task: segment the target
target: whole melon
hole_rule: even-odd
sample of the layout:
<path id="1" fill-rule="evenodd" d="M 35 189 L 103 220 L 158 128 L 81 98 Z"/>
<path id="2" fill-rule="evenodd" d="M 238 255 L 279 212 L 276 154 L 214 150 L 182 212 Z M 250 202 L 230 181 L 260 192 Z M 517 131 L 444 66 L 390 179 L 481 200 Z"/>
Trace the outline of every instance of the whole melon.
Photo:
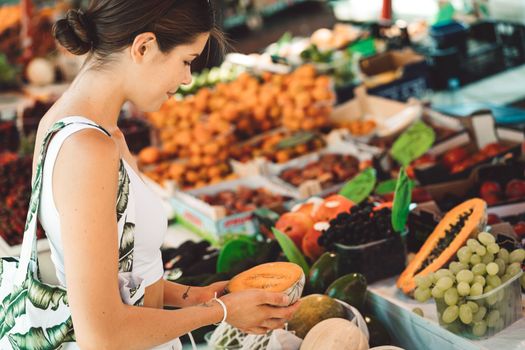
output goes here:
<path id="1" fill-rule="evenodd" d="M 324 320 L 331 318 L 346 318 L 346 312 L 343 306 L 338 302 L 336 300 L 325 295 L 317 294 L 312 294 L 301 299 L 301 303 L 298 309 L 288 324 L 288 329 L 291 331 L 295 331 L 296 336 L 303 339 L 310 330 L 317 324 Z"/>
<path id="2" fill-rule="evenodd" d="M 368 340 L 362 331 L 354 324 L 346 319 L 338 318 L 331 318 L 321 322 L 311 329 L 306 336 L 299 350 L 369 350 Z"/>

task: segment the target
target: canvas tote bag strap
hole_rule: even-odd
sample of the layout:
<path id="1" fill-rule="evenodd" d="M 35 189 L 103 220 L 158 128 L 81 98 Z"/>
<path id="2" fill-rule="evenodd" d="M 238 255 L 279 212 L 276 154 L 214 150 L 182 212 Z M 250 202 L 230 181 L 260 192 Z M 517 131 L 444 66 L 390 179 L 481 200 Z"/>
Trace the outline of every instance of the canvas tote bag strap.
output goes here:
<path id="1" fill-rule="evenodd" d="M 21 254 L 14 283 L 15 287 L 22 285 L 26 279 L 29 271 L 36 273 L 38 266 L 37 238 L 36 236 L 40 198 L 42 187 L 43 170 L 47 151 L 51 140 L 59 131 L 72 124 L 84 124 L 101 130 L 109 136 L 111 136 L 106 130 L 84 118 L 77 118 L 87 121 L 74 121 L 75 118 L 67 118 L 55 123 L 47 132 L 43 140 L 38 160 L 35 176 L 32 185 L 32 192 L 26 222 L 21 250 Z"/>

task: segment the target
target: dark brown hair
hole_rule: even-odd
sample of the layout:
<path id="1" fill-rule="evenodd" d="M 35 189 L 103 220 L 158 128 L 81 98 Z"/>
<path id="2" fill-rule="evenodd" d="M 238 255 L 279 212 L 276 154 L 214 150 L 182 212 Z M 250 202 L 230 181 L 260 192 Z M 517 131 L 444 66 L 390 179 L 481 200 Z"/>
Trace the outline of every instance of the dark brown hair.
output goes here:
<path id="1" fill-rule="evenodd" d="M 209 0 L 92 0 L 86 11 L 78 10 L 69 10 L 65 18 L 56 22 L 53 31 L 55 37 L 60 44 L 73 54 L 80 55 L 91 52 L 99 59 L 103 59 L 112 54 L 120 51 L 133 43 L 136 36 L 145 32 L 151 32 L 156 35 L 159 48 L 162 52 L 166 53 L 176 46 L 191 43 L 199 34 L 210 33 L 210 38 L 218 43 L 220 50 L 224 48 L 224 36 L 216 24 L 213 7 Z"/>

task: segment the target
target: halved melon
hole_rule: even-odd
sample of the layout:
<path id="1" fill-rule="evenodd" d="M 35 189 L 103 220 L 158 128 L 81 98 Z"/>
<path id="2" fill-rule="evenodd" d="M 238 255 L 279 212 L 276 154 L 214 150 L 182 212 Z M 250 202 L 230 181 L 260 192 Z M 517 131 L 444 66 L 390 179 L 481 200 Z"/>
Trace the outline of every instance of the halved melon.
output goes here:
<path id="1" fill-rule="evenodd" d="M 227 289 L 230 292 L 235 292 L 252 289 L 261 289 L 273 292 L 281 292 L 287 294 L 290 298 L 290 304 L 295 303 L 301 296 L 305 283 L 305 276 L 301 267 L 296 264 L 288 262 L 276 262 L 272 263 L 268 263 L 256 266 L 235 276 L 229 283 Z"/>
<path id="2" fill-rule="evenodd" d="M 445 266 L 454 256 L 459 249 L 466 244 L 466 241 L 484 229 L 487 221 L 486 202 L 478 198 L 475 198 L 464 202 L 448 212 L 436 227 L 423 246 L 398 279 L 397 286 L 402 289 L 404 293 L 411 293 L 415 288 L 415 276 L 420 275 L 424 276 L 436 271 Z"/>

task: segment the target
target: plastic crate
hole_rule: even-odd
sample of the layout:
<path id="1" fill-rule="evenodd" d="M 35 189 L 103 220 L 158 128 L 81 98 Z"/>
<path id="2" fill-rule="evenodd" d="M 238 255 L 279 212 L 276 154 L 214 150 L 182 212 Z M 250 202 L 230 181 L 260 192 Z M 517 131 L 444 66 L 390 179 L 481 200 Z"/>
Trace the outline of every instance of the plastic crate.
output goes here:
<path id="1" fill-rule="evenodd" d="M 497 322 L 488 321 L 488 325 L 483 334 L 474 334 L 473 325 L 465 325 L 458 319 L 449 324 L 445 323 L 442 318 L 442 314 L 448 306 L 443 299 L 436 300 L 436 304 L 440 325 L 455 334 L 471 339 L 476 340 L 487 339 L 511 325 L 522 317 L 522 302 L 520 281 L 523 271 L 503 284 L 491 291 L 476 297 L 467 297 L 466 300 L 475 302 L 480 307 L 485 307 L 489 319 L 496 319 Z"/>
<path id="2" fill-rule="evenodd" d="M 502 46 L 497 43 L 479 42 L 471 41 L 468 50 L 468 56 L 462 61 L 462 71 L 461 80 L 464 85 L 498 73 L 506 69 Z"/>
<path id="3" fill-rule="evenodd" d="M 357 246 L 349 246 L 341 244 L 336 244 L 336 249 L 338 256 L 338 270 L 341 275 L 352 273 L 360 273 L 364 275 L 369 284 L 384 279 L 398 275 L 404 270 L 406 261 L 406 255 L 405 234 L 399 235 L 386 239 Z M 384 265 L 383 261 L 389 261 L 388 265 Z"/>
<path id="4" fill-rule="evenodd" d="M 426 71 L 424 74 L 414 77 L 395 80 L 394 82 L 367 90 L 369 94 L 403 102 L 406 102 L 410 98 L 420 98 L 424 96 L 429 88 Z"/>
<path id="5" fill-rule="evenodd" d="M 509 67 L 514 67 L 525 63 L 525 25 L 501 22 L 495 23 L 496 36 L 499 43 L 501 44 L 506 66 Z"/>
<path id="6" fill-rule="evenodd" d="M 438 24 L 431 26 L 429 33 L 436 43 L 437 47 L 440 49 L 445 49 L 453 47 L 458 49 L 461 52 L 466 52 L 467 50 L 468 27 L 463 24 L 458 22 L 452 21 L 453 22 Z"/>

